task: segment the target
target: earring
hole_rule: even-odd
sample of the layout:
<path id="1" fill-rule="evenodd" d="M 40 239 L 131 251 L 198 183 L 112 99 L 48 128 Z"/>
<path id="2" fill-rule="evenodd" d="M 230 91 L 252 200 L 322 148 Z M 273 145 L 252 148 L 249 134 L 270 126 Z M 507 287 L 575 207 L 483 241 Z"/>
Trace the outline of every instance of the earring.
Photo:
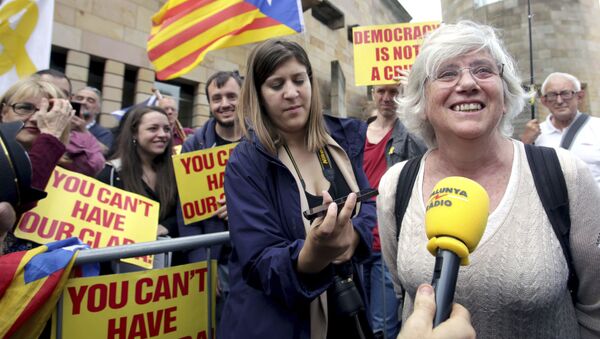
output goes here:
<path id="1" fill-rule="evenodd" d="M 133 138 L 132 141 L 133 145 L 137 145 L 137 139 Z"/>

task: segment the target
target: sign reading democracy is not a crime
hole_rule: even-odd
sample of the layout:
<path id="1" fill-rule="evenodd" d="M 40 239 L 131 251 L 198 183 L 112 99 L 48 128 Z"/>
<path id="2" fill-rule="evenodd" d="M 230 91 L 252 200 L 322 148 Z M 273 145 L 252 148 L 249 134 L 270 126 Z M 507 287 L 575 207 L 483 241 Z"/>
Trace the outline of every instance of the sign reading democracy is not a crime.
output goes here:
<path id="1" fill-rule="evenodd" d="M 391 25 L 365 26 L 353 27 L 354 66 L 355 82 L 356 86 L 367 85 L 390 84 L 394 83 L 394 78 L 399 76 L 399 70 L 409 70 L 417 57 L 424 35 L 440 26 L 440 22 L 426 22 L 422 23 L 411 23 Z"/>

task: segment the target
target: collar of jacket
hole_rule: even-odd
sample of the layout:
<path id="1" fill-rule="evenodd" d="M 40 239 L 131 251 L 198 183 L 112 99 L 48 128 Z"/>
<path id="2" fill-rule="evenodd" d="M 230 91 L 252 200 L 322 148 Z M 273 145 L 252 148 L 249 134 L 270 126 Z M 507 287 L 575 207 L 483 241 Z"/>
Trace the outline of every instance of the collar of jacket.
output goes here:
<path id="1" fill-rule="evenodd" d="M 197 135 L 196 140 L 200 148 L 204 148 L 213 147 L 216 142 L 216 134 L 215 130 L 216 120 L 214 117 L 208 120 L 202 127 L 200 131 Z"/>
<path id="2" fill-rule="evenodd" d="M 114 159 L 106 161 L 106 163 L 114 168 L 115 168 L 115 170 L 119 172 L 120 171 L 122 166 L 122 162 L 120 158 L 115 158 L 117 159 Z"/>
<path id="3" fill-rule="evenodd" d="M 358 155 L 362 154 L 365 142 L 367 125 L 365 122 L 354 118 L 341 118 L 328 115 L 324 115 L 324 119 L 326 124 L 327 129 L 332 138 L 346 151 L 349 158 L 352 159 Z"/>

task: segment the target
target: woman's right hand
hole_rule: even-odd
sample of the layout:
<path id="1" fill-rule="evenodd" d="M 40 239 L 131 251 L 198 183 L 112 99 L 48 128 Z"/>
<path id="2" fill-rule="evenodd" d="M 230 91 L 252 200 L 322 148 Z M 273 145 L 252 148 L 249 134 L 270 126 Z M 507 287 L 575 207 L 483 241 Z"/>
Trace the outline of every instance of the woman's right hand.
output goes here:
<path id="1" fill-rule="evenodd" d="M 54 136 L 58 139 L 60 139 L 63 133 L 70 123 L 70 119 L 74 112 L 68 100 L 62 99 L 50 99 L 42 98 L 40 109 L 36 114 L 36 118 L 37 126 L 41 133 L 49 134 Z M 51 100 L 52 106 L 50 110 L 48 110 Z"/>
<path id="2" fill-rule="evenodd" d="M 338 215 L 338 206 L 332 203 L 332 198 L 325 190 L 323 193 L 323 204 L 329 204 L 327 214 L 314 220 L 299 255 L 297 270 L 304 273 L 315 273 L 319 272 L 331 263 L 340 263 L 349 260 L 353 254 L 355 249 L 359 242 L 359 238 L 350 220 L 356 203 L 356 194 L 351 192 Z"/>
<path id="3" fill-rule="evenodd" d="M 476 339 L 476 333 L 471 324 L 470 315 L 467 309 L 458 304 L 454 304 L 449 319 L 443 322 L 438 326 L 433 329 L 433 321 L 435 314 L 436 307 L 433 287 L 427 284 L 423 284 L 418 288 L 415 299 L 414 310 L 410 317 L 405 322 L 397 339 L 410 339 L 414 338 L 425 339 Z"/>
<path id="4" fill-rule="evenodd" d="M 533 144 L 537 138 L 541 133 L 540 123 L 539 123 L 537 119 L 532 119 L 526 123 L 523 133 L 521 135 L 521 141 L 526 144 Z"/>
<path id="5" fill-rule="evenodd" d="M 403 88 L 407 86 L 408 84 L 408 78 L 410 74 L 410 70 L 399 70 L 398 73 L 399 75 L 396 76 L 392 79 L 395 81 Z"/>

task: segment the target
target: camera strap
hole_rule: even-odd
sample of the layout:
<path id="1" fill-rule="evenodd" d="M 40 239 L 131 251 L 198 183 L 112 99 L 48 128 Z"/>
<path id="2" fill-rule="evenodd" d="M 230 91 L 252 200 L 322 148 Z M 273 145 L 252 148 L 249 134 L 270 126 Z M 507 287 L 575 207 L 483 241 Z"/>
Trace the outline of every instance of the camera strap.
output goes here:
<path id="1" fill-rule="evenodd" d="M 329 153 L 326 149 L 322 147 L 317 151 L 317 155 L 321 166 L 324 177 L 332 184 L 330 185 L 334 185 L 335 177 L 335 171 L 332 165 L 331 160 Z"/>
<path id="2" fill-rule="evenodd" d="M 329 153 L 324 147 L 320 147 L 316 153 L 324 176 L 327 181 L 329 181 L 332 186 L 334 185 L 335 177 L 335 171 L 333 167 Z M 303 188 L 306 192 L 306 187 L 305 182 L 301 174 L 292 154 L 287 145 L 283 145 L 284 148 L 293 165 L 296 172 Z"/>

